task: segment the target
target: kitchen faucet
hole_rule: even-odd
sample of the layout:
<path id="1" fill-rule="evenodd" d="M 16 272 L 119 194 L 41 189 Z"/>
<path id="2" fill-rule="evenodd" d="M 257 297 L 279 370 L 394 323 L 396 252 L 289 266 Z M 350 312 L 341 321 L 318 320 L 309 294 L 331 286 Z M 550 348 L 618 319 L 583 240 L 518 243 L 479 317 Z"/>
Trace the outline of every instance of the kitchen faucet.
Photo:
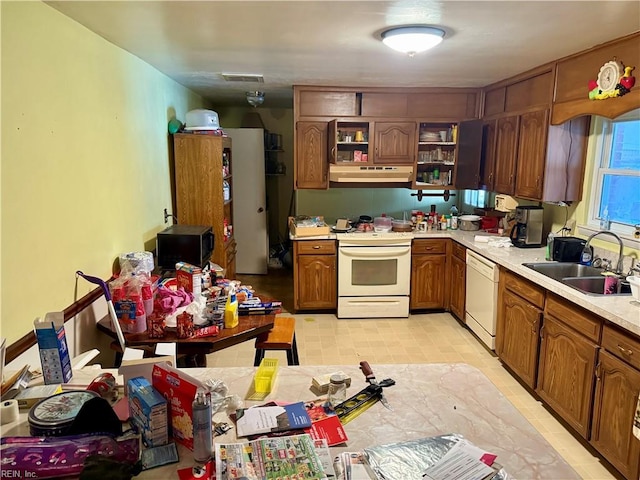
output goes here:
<path id="1" fill-rule="evenodd" d="M 619 245 L 619 254 L 617 266 L 615 272 L 617 274 L 622 274 L 623 268 L 623 243 L 621 238 L 616 234 L 610 231 L 606 230 L 602 230 L 595 233 L 589 236 L 584 247 L 583 251 L 589 251 L 590 247 L 590 243 L 593 238 L 600 235 L 605 234 L 611 235 L 618 241 Z"/>

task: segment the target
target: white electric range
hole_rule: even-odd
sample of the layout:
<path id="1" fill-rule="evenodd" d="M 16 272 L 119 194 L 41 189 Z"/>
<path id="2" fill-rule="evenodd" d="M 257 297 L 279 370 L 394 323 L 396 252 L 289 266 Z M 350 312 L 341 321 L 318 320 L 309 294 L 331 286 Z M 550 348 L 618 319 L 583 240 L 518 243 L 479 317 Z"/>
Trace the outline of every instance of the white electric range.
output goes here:
<path id="1" fill-rule="evenodd" d="M 364 232 L 353 231 L 335 234 L 338 241 L 338 299 L 337 318 L 366 318 L 409 317 L 409 306 L 412 232 Z"/>

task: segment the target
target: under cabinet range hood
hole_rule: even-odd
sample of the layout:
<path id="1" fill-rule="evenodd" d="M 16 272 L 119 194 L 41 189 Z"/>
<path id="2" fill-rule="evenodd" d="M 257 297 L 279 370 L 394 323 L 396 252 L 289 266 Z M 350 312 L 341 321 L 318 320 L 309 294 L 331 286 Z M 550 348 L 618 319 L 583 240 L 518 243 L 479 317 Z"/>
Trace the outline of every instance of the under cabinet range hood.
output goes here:
<path id="1" fill-rule="evenodd" d="M 413 166 L 399 166 L 351 165 L 344 165 L 330 164 L 329 169 L 329 178 L 330 182 L 346 183 L 392 183 L 411 182 L 413 174 Z"/>

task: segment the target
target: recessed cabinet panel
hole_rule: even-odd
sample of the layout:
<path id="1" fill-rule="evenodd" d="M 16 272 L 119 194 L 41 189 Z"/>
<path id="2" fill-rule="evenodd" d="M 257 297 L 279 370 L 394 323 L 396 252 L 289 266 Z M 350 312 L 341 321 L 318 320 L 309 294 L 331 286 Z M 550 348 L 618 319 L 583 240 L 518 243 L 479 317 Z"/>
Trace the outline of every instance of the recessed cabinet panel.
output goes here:
<path id="1" fill-rule="evenodd" d="M 299 92 L 299 109 L 298 116 L 333 116 L 337 117 L 344 116 L 352 116 L 359 115 L 358 101 L 356 92 L 320 91 L 307 91 L 303 90 Z"/>
<path id="2" fill-rule="evenodd" d="M 484 115 L 482 116 L 486 117 L 497 114 L 505 112 L 505 97 L 506 91 L 505 87 L 502 87 L 491 90 L 485 91 Z"/>
<path id="3" fill-rule="evenodd" d="M 455 171 L 454 182 L 456 189 L 477 189 L 480 182 L 480 161 L 482 149 L 482 120 L 472 120 L 474 121 L 460 122 L 458 129 L 458 144 Z"/>
<path id="4" fill-rule="evenodd" d="M 548 71 L 541 74 L 510 85 L 506 87 L 505 108 L 505 112 L 513 112 L 533 107 L 542 106 L 549 107 L 552 101 L 554 75 L 553 77 L 553 71 Z"/>
<path id="5" fill-rule="evenodd" d="M 405 93 L 370 93 L 364 92 L 362 95 L 362 116 L 379 117 L 407 117 L 407 111 L 408 95 Z"/>
<path id="6" fill-rule="evenodd" d="M 485 190 L 494 191 L 495 171 L 495 159 L 496 137 L 496 130 L 497 120 L 491 120 L 486 122 L 483 126 L 482 154 L 481 163 L 481 185 Z"/>
<path id="7" fill-rule="evenodd" d="M 408 96 L 408 117 L 417 118 L 428 118 L 432 121 L 457 121 L 471 119 L 479 117 L 479 108 L 478 101 L 479 95 L 477 91 L 469 92 L 450 92 L 418 93 L 410 93 Z"/>

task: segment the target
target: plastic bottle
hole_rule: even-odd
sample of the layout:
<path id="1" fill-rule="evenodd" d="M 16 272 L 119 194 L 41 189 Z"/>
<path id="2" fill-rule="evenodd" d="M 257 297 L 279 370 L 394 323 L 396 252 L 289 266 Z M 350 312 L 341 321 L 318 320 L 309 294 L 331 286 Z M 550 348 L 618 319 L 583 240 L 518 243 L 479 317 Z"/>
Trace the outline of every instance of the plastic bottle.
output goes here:
<path id="1" fill-rule="evenodd" d="M 445 215 L 443 214 L 440 219 L 440 225 L 439 229 L 442 230 L 446 230 L 447 228 L 447 221 Z"/>
<path id="2" fill-rule="evenodd" d="M 196 396 L 192 404 L 193 428 L 193 452 L 194 460 L 199 463 L 205 463 L 211 458 L 212 450 L 212 410 L 210 400 L 210 394 L 203 389 L 199 388 L 196 393 Z"/>
<path id="3" fill-rule="evenodd" d="M 236 288 L 232 285 L 229 290 L 227 301 L 225 307 L 224 324 L 225 328 L 233 328 L 237 326 L 239 322 L 238 311 L 238 304 L 235 289 Z"/>
<path id="4" fill-rule="evenodd" d="M 546 250 L 546 257 L 545 257 L 547 261 L 552 261 L 553 259 L 553 246 L 554 236 L 555 236 L 553 232 L 549 232 L 547 239 Z"/>
<path id="5" fill-rule="evenodd" d="M 343 375 L 339 374 L 335 374 L 330 376 L 330 382 L 328 392 L 327 401 L 334 407 L 339 404 L 346 400 L 346 393 L 347 391 L 346 380 Z"/>
<path id="6" fill-rule="evenodd" d="M 593 256 L 592 250 L 590 246 L 588 248 L 586 245 L 581 254 L 580 262 L 583 266 L 584 265 L 590 266 L 592 264 Z"/>

